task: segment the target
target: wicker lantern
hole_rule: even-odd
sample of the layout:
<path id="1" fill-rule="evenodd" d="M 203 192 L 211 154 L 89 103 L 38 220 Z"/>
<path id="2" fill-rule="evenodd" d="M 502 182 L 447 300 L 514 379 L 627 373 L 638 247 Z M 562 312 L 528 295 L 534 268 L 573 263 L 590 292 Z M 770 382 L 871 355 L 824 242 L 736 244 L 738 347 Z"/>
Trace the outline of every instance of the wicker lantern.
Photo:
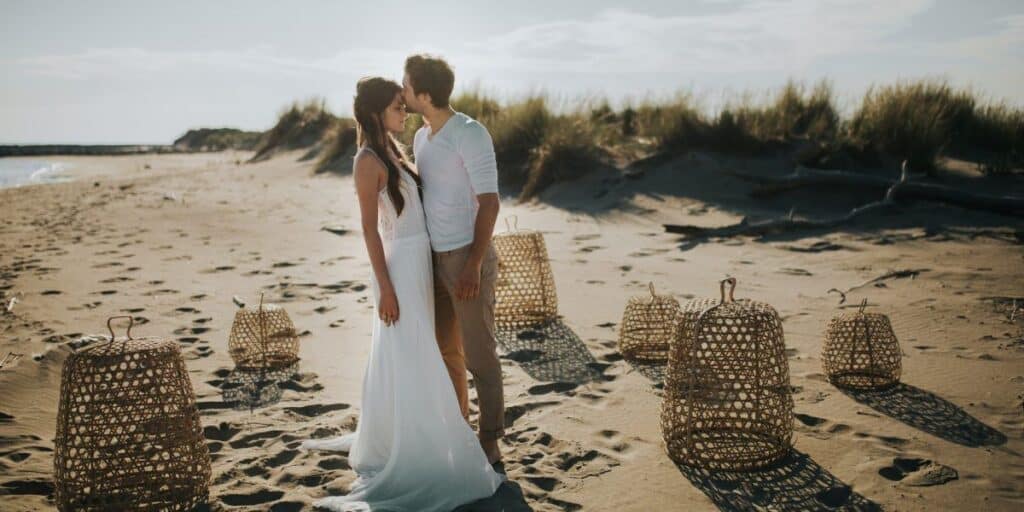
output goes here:
<path id="1" fill-rule="evenodd" d="M 498 326 L 505 327 L 521 328 L 539 324 L 557 317 L 558 307 L 554 281 L 543 236 L 540 232 L 529 230 L 519 230 L 517 224 L 509 225 L 509 219 L 505 218 L 508 232 L 493 236 L 493 242 L 499 259 L 495 295 L 495 321 Z"/>
<path id="2" fill-rule="evenodd" d="M 110 324 L 109 320 L 110 341 L 91 345 L 69 355 L 63 366 L 56 429 L 54 460 L 55 500 L 60 511 L 187 511 L 207 501 L 211 474 L 210 457 L 200 421 L 194 392 L 177 343 L 172 340 L 152 337 L 132 339 L 129 326 L 126 338 L 116 339 Z"/>
<path id="3" fill-rule="evenodd" d="M 625 309 L 620 329 L 619 346 L 620 353 L 627 359 L 651 361 L 663 361 L 667 360 L 670 341 L 674 332 L 676 315 L 681 311 L 678 301 L 672 295 L 656 295 L 654 283 L 649 283 L 650 296 L 637 296 L 630 298 Z"/>
<path id="4" fill-rule="evenodd" d="M 781 321 L 776 311 L 769 305 L 744 299 L 734 301 L 735 278 L 721 281 L 721 300 L 707 299 L 690 301 L 683 306 L 676 325 L 675 338 L 670 348 L 661 416 L 661 425 L 669 456 L 678 463 L 710 470 L 744 471 L 762 468 L 784 457 L 791 448 L 793 403 Z M 731 285 L 727 298 L 725 284 Z"/>
<path id="5" fill-rule="evenodd" d="M 229 338 L 229 353 L 237 367 L 245 369 L 278 368 L 290 366 L 298 360 L 298 339 L 295 327 L 285 310 L 276 304 L 263 304 L 263 296 L 261 293 L 259 305 L 255 307 L 244 307 L 238 310 L 235 316 Z"/>
<path id="6" fill-rule="evenodd" d="M 832 318 L 826 329 L 823 353 L 823 366 L 828 379 L 837 387 L 861 390 L 877 390 L 890 387 L 898 383 L 901 375 L 901 350 L 897 339 L 887 316 L 879 313 L 865 313 L 868 300 L 864 299 L 857 312 L 840 314 Z"/>

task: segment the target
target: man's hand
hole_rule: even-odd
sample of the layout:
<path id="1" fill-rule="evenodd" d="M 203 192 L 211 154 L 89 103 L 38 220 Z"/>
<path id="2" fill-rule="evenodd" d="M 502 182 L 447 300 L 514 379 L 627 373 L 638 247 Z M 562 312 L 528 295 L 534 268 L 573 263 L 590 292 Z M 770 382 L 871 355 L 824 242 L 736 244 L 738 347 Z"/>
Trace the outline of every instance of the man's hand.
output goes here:
<path id="1" fill-rule="evenodd" d="M 480 287 L 481 271 L 482 263 L 479 262 L 467 261 L 455 284 L 455 288 L 454 292 L 456 300 L 473 300 L 478 296 Z"/>

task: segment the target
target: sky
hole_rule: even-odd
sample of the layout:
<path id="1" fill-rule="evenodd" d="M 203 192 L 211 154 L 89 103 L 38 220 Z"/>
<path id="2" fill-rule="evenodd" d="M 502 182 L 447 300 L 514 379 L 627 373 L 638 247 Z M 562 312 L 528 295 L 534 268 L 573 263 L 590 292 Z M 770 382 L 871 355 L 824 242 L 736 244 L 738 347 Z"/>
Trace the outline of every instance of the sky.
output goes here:
<path id="1" fill-rule="evenodd" d="M 381 75 L 400 81 L 405 56 L 423 51 L 444 56 L 456 71 L 456 90 L 475 88 L 509 99 L 541 90 L 567 105 L 580 99 L 607 98 L 615 102 L 667 97 L 688 90 L 710 106 L 745 92 L 764 95 L 792 79 L 811 85 L 821 79 L 831 80 L 842 108 L 851 108 L 870 85 L 932 77 L 975 90 L 985 98 L 1024 108 L 1024 0 L 676 0 L 617 2 L 603 0 L 475 1 L 430 0 L 377 2 L 311 0 L 273 1 L 24 1 L 0 0 L 0 144 L 167 144 L 190 128 L 227 126 L 255 130 L 268 129 L 288 102 L 316 96 L 325 98 L 330 109 L 341 115 L 349 114 L 356 81 L 362 76 Z"/>

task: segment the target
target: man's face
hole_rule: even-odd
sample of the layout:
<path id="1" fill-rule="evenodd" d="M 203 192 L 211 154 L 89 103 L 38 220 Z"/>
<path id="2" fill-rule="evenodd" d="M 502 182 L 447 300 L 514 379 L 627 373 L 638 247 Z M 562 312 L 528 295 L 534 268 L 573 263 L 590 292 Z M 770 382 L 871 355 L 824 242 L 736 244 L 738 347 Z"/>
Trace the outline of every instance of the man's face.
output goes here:
<path id="1" fill-rule="evenodd" d="M 407 107 L 411 112 L 421 113 L 420 105 L 411 85 L 410 79 L 408 74 L 405 74 L 403 78 L 403 89 L 402 94 Z"/>

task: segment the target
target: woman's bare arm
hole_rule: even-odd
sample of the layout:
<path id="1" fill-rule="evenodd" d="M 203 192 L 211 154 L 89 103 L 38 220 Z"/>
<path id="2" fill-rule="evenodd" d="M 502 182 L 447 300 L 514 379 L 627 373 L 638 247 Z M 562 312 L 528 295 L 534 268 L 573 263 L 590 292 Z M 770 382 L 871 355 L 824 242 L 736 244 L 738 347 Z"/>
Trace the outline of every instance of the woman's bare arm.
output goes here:
<path id="1" fill-rule="evenodd" d="M 378 219 L 378 196 L 386 180 L 386 171 L 382 163 L 375 158 L 364 156 L 357 159 L 354 166 L 354 174 L 355 186 L 361 213 L 361 225 L 365 243 L 373 272 L 379 285 L 382 299 L 390 295 L 394 296 L 394 290 L 387 267 L 382 241 L 377 227 Z"/>

